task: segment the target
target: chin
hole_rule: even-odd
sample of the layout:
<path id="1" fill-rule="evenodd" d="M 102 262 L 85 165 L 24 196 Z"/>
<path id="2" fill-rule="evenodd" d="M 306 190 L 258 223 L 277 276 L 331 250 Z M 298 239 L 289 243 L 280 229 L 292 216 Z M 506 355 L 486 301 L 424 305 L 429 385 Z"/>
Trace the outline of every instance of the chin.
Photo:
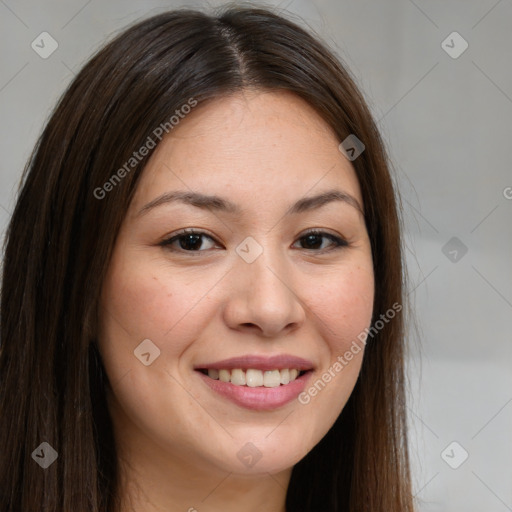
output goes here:
<path id="1" fill-rule="evenodd" d="M 215 460 L 215 464 L 223 470 L 231 473 L 256 476 L 260 475 L 277 474 L 290 469 L 302 459 L 315 445 L 322 438 L 321 434 L 314 441 L 300 425 L 290 425 L 289 420 L 285 419 L 286 426 L 277 422 L 271 427 L 251 427 L 239 432 L 230 431 L 234 438 L 226 438 L 222 453 L 212 454 Z M 295 414 L 289 414 L 290 421 Z"/>

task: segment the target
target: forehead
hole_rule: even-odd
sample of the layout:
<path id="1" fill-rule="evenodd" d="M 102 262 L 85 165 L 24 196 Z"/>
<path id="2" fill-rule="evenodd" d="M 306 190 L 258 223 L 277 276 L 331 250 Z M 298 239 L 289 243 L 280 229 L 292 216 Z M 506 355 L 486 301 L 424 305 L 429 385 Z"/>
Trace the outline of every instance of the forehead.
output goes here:
<path id="1" fill-rule="evenodd" d="M 339 141 L 331 128 L 307 102 L 290 92 L 244 91 L 229 96 L 212 100 L 198 106 L 178 123 L 157 147 L 145 168 L 134 202 L 135 208 L 164 192 L 179 188 L 224 196 L 240 197 L 244 201 L 259 201 L 261 206 L 275 202 L 276 198 L 292 201 L 299 196 L 337 186 L 353 196 L 362 204 L 359 184 L 353 167 L 338 149 Z"/>

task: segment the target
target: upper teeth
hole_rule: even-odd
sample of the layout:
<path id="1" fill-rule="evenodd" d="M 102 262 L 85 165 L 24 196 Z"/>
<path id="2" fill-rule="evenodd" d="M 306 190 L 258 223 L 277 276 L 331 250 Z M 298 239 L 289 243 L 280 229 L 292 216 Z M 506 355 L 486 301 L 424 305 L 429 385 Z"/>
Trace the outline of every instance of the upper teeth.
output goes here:
<path id="1" fill-rule="evenodd" d="M 247 385 L 249 387 L 277 387 L 282 384 L 285 385 L 297 378 L 299 374 L 299 370 L 295 369 L 288 369 L 264 371 L 256 369 L 232 369 L 234 370 L 223 369 L 219 370 L 215 369 L 208 369 L 208 376 L 213 379 L 218 379 L 224 382 L 230 382 L 234 385 L 241 386 Z"/>

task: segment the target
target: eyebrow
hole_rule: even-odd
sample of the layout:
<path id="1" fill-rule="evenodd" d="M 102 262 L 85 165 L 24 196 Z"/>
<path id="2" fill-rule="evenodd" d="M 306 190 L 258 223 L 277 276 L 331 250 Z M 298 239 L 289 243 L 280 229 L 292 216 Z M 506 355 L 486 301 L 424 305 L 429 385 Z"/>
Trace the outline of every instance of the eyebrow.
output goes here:
<path id="1" fill-rule="evenodd" d="M 147 204 L 137 213 L 137 217 L 145 214 L 151 210 L 165 204 L 179 202 L 203 209 L 211 210 L 228 213 L 234 215 L 241 215 L 243 211 L 238 205 L 228 200 L 215 195 L 206 195 L 201 193 L 188 191 L 174 191 L 163 194 Z M 357 209 L 360 213 L 364 215 L 363 209 L 356 198 L 349 194 L 340 190 L 332 189 L 314 196 L 306 197 L 299 200 L 288 209 L 287 214 L 297 214 L 316 209 L 335 201 L 343 202 Z"/>

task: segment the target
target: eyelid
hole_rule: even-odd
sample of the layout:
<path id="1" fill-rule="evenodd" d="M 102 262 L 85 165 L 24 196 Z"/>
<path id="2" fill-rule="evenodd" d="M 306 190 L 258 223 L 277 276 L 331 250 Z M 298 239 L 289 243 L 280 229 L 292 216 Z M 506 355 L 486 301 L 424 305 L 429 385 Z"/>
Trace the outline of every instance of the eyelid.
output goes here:
<path id="1" fill-rule="evenodd" d="M 298 248 L 301 250 L 320 255 L 338 249 L 344 248 L 350 246 L 350 242 L 340 235 L 332 232 L 324 228 L 309 228 L 297 236 L 292 246 L 303 238 L 312 235 L 320 235 L 324 238 L 328 238 L 333 243 L 329 247 L 321 249 L 316 249 Z M 159 245 L 173 252 L 181 254 L 202 254 L 210 250 L 204 250 L 188 251 L 184 249 L 174 249 L 170 246 L 182 236 L 189 234 L 202 236 L 211 239 L 216 245 L 221 245 L 213 235 L 202 229 L 198 228 L 185 228 L 173 233 L 160 242 Z"/>
<path id="2" fill-rule="evenodd" d="M 349 241 L 344 237 L 339 234 L 330 231 L 324 228 L 311 228 L 303 232 L 297 237 L 297 241 L 301 240 L 300 239 L 309 235 L 321 235 L 330 239 L 334 243 L 334 247 L 327 248 L 318 250 L 310 249 L 302 249 L 306 251 L 310 251 L 318 253 L 322 253 L 327 252 L 340 248 L 347 247 L 351 245 Z"/>
<path id="3" fill-rule="evenodd" d="M 183 228 L 165 237 L 158 245 L 171 250 L 170 245 L 182 236 L 190 234 L 191 235 L 200 235 L 209 238 L 217 245 L 222 245 L 213 235 L 203 229 L 197 228 Z M 181 249 L 177 249 L 173 252 L 186 253 L 201 253 L 207 251 L 186 251 Z"/>

